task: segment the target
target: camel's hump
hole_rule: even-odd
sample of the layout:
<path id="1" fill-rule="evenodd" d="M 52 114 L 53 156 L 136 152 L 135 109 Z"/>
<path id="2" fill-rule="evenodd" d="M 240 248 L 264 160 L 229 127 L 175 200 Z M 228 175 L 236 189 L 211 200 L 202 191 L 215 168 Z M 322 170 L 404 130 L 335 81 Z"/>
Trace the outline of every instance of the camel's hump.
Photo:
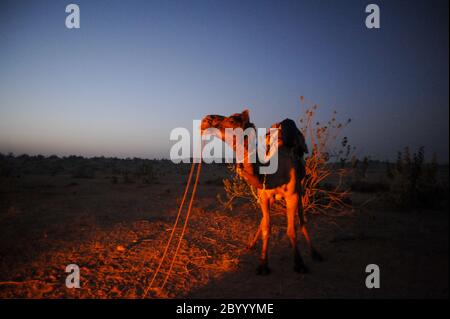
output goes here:
<path id="1" fill-rule="evenodd" d="M 303 153 L 307 153 L 308 151 L 305 140 L 304 136 L 298 128 L 296 124 L 292 119 L 287 118 L 280 122 L 280 126 L 283 143 L 286 147 L 292 148 L 294 147 L 299 148 L 299 152 Z"/>

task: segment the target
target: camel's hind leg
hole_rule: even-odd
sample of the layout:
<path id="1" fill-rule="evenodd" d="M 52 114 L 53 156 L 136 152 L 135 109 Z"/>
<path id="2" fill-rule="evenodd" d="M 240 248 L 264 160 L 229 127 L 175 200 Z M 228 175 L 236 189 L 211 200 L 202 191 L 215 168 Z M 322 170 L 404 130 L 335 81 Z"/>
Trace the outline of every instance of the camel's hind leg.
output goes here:
<path id="1" fill-rule="evenodd" d="M 298 209 L 298 214 L 300 222 L 300 228 L 303 235 L 310 249 L 311 258 L 315 261 L 323 261 L 323 257 L 322 256 L 313 245 L 306 227 L 303 215 L 303 209 L 301 201 L 300 201 Z"/>
<path id="2" fill-rule="evenodd" d="M 307 242 L 310 249 L 311 258 L 315 261 L 323 261 L 323 257 L 322 256 L 318 251 L 312 244 L 307 230 L 306 225 L 302 224 L 301 227 L 302 234 L 303 234 Z"/>
<path id="3" fill-rule="evenodd" d="M 296 194 L 293 195 L 286 198 L 287 216 L 287 235 L 291 243 L 294 255 L 294 271 L 301 273 L 307 273 L 308 269 L 304 263 L 299 250 L 297 243 L 297 238 L 295 224 L 295 215 L 297 211 L 299 203 L 299 196 Z"/>
<path id="4" fill-rule="evenodd" d="M 261 234 L 261 222 L 258 226 L 258 228 L 253 238 L 249 243 L 247 247 L 248 250 L 252 250 L 254 249 L 259 238 Z"/>

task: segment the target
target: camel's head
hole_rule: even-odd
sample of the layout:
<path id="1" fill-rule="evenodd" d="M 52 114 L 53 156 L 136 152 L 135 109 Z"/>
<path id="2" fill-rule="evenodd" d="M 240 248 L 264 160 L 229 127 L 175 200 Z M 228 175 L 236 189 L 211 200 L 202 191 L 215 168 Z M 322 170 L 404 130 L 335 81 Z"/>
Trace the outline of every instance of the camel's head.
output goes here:
<path id="1" fill-rule="evenodd" d="M 201 130 L 202 134 L 208 129 L 213 128 L 217 128 L 223 135 L 226 128 L 233 129 L 240 128 L 245 129 L 251 125 L 249 118 L 249 110 L 245 110 L 241 113 L 237 113 L 232 115 L 228 117 L 219 115 L 208 115 L 203 118 L 201 124 Z"/>

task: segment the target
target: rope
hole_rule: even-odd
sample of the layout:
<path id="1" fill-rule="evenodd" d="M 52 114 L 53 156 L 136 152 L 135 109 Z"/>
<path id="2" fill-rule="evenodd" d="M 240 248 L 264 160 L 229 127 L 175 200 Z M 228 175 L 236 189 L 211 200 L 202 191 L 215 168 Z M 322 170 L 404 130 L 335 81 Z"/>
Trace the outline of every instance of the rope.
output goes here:
<path id="1" fill-rule="evenodd" d="M 148 292 L 153 286 L 154 281 L 160 272 L 162 265 L 165 260 L 168 253 L 169 248 L 171 244 L 177 228 L 178 223 L 180 219 L 184 204 L 191 184 L 193 173 L 195 169 L 196 163 L 193 161 L 190 171 L 187 183 L 183 197 L 179 207 L 176 219 L 169 238 L 162 256 L 159 264 L 156 270 L 150 283 L 147 287 L 144 292 L 143 297 L 147 296 Z M 180 248 L 183 237 L 187 228 L 188 221 L 192 208 L 195 197 L 196 192 L 201 170 L 201 165 L 202 161 L 201 159 L 197 166 L 196 176 L 195 180 L 184 223 L 173 258 L 172 258 L 169 270 L 167 273 L 162 285 L 159 289 L 163 289 L 171 273 L 177 256 Z M 200 149 L 203 149 L 202 145 Z"/>
<path id="2" fill-rule="evenodd" d="M 178 243 L 175 253 L 172 259 L 170 267 L 168 272 L 161 287 L 161 289 L 163 289 L 172 271 L 173 267 L 175 261 L 181 245 L 182 240 L 187 227 L 188 221 L 191 211 L 195 196 L 201 170 L 201 162 L 199 162 L 197 167 L 196 178 L 194 184 L 192 193 L 189 205 L 184 224 Z"/>
<path id="3" fill-rule="evenodd" d="M 181 214 L 184 204 L 186 198 L 189 190 L 194 170 L 195 166 L 195 163 L 192 163 L 188 179 L 184 193 L 177 215 L 176 219 L 169 238 L 162 256 L 159 264 L 155 272 L 149 285 L 146 289 L 143 296 L 144 298 L 148 293 L 148 292 L 152 287 L 155 280 L 160 271 L 162 265 L 165 259 L 171 243 L 177 227 Z"/>

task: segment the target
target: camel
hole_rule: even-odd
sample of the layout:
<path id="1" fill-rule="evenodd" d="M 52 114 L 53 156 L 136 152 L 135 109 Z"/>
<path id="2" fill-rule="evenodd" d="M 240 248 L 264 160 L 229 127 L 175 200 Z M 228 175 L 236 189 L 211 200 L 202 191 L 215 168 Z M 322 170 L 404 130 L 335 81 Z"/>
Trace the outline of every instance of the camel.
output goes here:
<path id="1" fill-rule="evenodd" d="M 294 255 L 294 270 L 299 273 L 307 273 L 308 269 L 303 260 L 297 242 L 297 237 L 295 223 L 295 214 L 298 214 L 301 232 L 307 241 L 312 259 L 316 261 L 323 261 L 322 257 L 312 244 L 305 223 L 301 198 L 301 182 L 305 175 L 305 166 L 302 155 L 307 152 L 307 148 L 304 137 L 292 119 L 285 120 L 271 126 L 278 130 L 278 168 L 276 173 L 262 176 L 258 171 L 258 163 L 250 163 L 248 159 L 248 138 L 244 139 L 244 159 L 242 163 L 238 163 L 236 171 L 247 183 L 256 188 L 262 213 L 262 217 L 259 227 L 249 248 L 253 248 L 261 235 L 262 245 L 259 265 L 257 269 L 257 274 L 266 275 L 271 272 L 268 262 L 268 245 L 270 233 L 270 208 L 275 201 L 284 199 L 286 203 L 287 225 L 287 233 Z M 203 135 L 210 128 L 214 128 L 220 133 L 216 136 L 225 142 L 225 128 L 233 129 L 240 128 L 244 130 L 250 127 L 255 128 L 254 124 L 250 122 L 248 109 L 241 113 L 237 113 L 228 117 L 217 115 L 206 115 L 201 122 L 201 131 Z M 234 140 L 231 146 L 235 152 L 239 145 Z M 266 137 L 266 143 L 270 142 Z"/>

